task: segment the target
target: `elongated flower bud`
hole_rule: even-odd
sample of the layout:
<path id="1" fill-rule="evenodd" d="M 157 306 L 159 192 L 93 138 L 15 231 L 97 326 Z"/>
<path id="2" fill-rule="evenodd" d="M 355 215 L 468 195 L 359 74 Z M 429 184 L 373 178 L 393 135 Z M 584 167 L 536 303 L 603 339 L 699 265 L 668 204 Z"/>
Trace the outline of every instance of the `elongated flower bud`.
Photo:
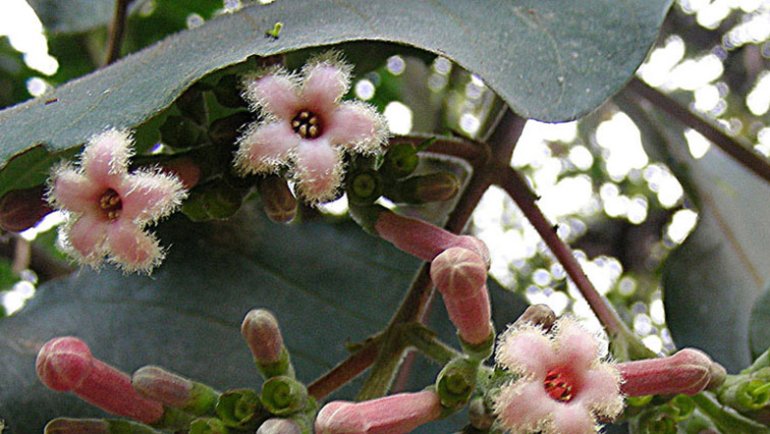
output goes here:
<path id="1" fill-rule="evenodd" d="M 126 433 L 137 434 L 161 434 L 161 432 L 143 424 L 126 420 L 94 419 L 57 418 L 48 422 L 44 429 L 44 434 L 122 434 Z"/>
<path id="2" fill-rule="evenodd" d="M 282 375 L 294 377 L 294 370 L 287 349 L 285 348 L 277 320 L 272 313 L 264 309 L 256 309 L 247 313 L 241 325 L 241 332 L 247 343 L 258 368 L 265 378 Z"/>
<path id="3" fill-rule="evenodd" d="M 686 348 L 669 357 L 635 361 L 618 364 L 617 367 L 622 377 L 621 392 L 627 396 L 683 394 L 693 395 L 706 389 L 716 387 L 724 381 L 726 374 L 724 368 L 710 359 L 708 355 L 698 350 Z"/>
<path id="4" fill-rule="evenodd" d="M 270 175 L 258 181 L 258 188 L 264 209 L 267 216 L 273 221 L 279 223 L 287 223 L 293 220 L 296 214 L 297 204 L 297 200 L 284 179 L 274 175 Z"/>
<path id="5" fill-rule="evenodd" d="M 200 180 L 202 171 L 200 166 L 190 157 L 185 156 L 170 160 L 162 164 L 162 170 L 178 177 L 186 189 L 190 189 L 196 186 Z"/>
<path id="6" fill-rule="evenodd" d="M 488 248 L 481 240 L 471 236 L 457 235 L 424 221 L 399 215 L 379 205 L 374 205 L 367 207 L 351 208 L 351 215 L 364 229 L 384 239 L 403 251 L 426 261 L 431 261 L 446 249 L 453 247 L 464 247 L 477 253 L 488 267 L 490 259 Z"/>
<path id="7" fill-rule="evenodd" d="M 399 203 L 405 203 L 418 204 L 448 200 L 455 196 L 458 192 L 460 187 L 460 182 L 454 174 L 447 172 L 440 172 L 424 175 L 418 175 L 410 177 L 396 184 L 385 191 L 385 195 L 394 202 Z"/>
<path id="8" fill-rule="evenodd" d="M 158 402 L 142 398 L 131 385 L 130 378 L 124 373 L 93 357 L 88 347 L 82 340 L 72 337 L 61 337 L 50 340 L 43 346 L 37 356 L 36 367 L 38 376 L 47 387 L 57 391 L 71 391 L 82 399 L 110 413 L 131 418 L 146 423 L 151 424 L 161 419 L 164 412 L 163 406 Z"/>
<path id="9" fill-rule="evenodd" d="M 0 228 L 13 232 L 20 232 L 30 228 L 37 224 L 41 219 L 52 211 L 52 210 L 44 198 L 45 186 L 38 186 L 27 189 L 10 191 L 0 198 Z"/>
<path id="10" fill-rule="evenodd" d="M 451 320 L 457 328 L 460 337 L 466 344 L 477 345 L 490 341 L 493 331 L 491 320 L 491 311 L 488 291 L 486 285 L 487 269 L 483 258 L 478 254 L 470 249 L 458 247 L 452 247 L 435 257 L 431 264 L 431 279 L 442 295 Z"/>
<path id="11" fill-rule="evenodd" d="M 427 390 L 422 392 L 397 394 L 377 399 L 357 403 L 341 401 L 336 401 L 329 403 L 322 408 L 316 420 L 315 427 L 316 434 L 405 434 L 424 424 L 439 418 L 442 411 L 438 395 L 433 391 Z"/>
<path id="12" fill-rule="evenodd" d="M 557 319 L 555 314 L 551 308 L 543 304 L 538 304 L 534 305 L 530 305 L 514 323 L 514 325 L 520 326 L 526 323 L 541 327 L 545 331 L 550 331 Z"/>
<path id="13" fill-rule="evenodd" d="M 215 390 L 208 386 L 188 379 L 167 371 L 157 366 L 145 366 L 136 371 L 132 378 L 132 385 L 141 395 L 170 407 L 176 408 L 197 416 L 212 414 L 219 395 Z"/>

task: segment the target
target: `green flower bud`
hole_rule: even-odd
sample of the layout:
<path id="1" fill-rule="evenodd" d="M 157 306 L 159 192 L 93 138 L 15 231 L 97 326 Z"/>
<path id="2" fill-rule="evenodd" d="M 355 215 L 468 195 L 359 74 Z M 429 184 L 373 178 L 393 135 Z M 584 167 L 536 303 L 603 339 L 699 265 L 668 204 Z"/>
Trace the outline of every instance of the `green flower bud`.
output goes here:
<path id="1" fill-rule="evenodd" d="M 442 370 L 439 374 L 436 381 L 436 390 L 438 394 L 441 405 L 450 411 L 455 411 L 461 408 L 469 401 L 470 397 L 476 386 L 476 379 L 479 365 L 477 361 L 473 361 L 464 357 L 458 357 L 449 362 Z"/>
<path id="2" fill-rule="evenodd" d="M 432 173 L 434 174 L 412 176 L 386 189 L 385 195 L 394 202 L 399 203 L 406 203 L 417 204 L 449 200 L 457 194 L 460 187 L 460 183 L 456 176 L 448 172 Z"/>
<path id="3" fill-rule="evenodd" d="M 413 173 L 419 163 L 419 158 L 417 149 L 411 144 L 407 143 L 398 143 L 390 147 L 385 155 L 380 171 L 384 177 L 396 179 L 405 177 Z"/>
<path id="4" fill-rule="evenodd" d="M 196 83 L 188 89 L 176 100 L 175 104 L 182 114 L 192 120 L 199 125 L 206 125 L 208 122 L 208 110 L 204 95 L 204 91 L 208 90 L 208 86 L 202 83 Z"/>
<path id="5" fill-rule="evenodd" d="M 271 413 L 278 416 L 286 416 L 299 411 L 303 409 L 308 402 L 308 393 L 305 385 L 290 377 L 284 376 L 277 376 L 269 379 L 263 384 L 262 393 L 262 401 L 266 409 Z"/>
<path id="6" fill-rule="evenodd" d="M 673 419 L 678 422 L 685 420 L 691 417 L 696 407 L 694 401 L 687 395 L 680 394 L 671 399 L 668 404 L 670 408 L 670 414 Z"/>
<path id="7" fill-rule="evenodd" d="M 242 99 L 239 87 L 239 80 L 237 76 L 233 74 L 228 74 L 221 77 L 213 88 L 212 90 L 218 102 L 225 107 L 234 108 L 246 107 L 247 103 Z"/>
<path id="8" fill-rule="evenodd" d="M 253 430 L 258 426 L 265 417 L 262 404 L 256 391 L 249 389 L 235 389 L 224 392 L 220 397 L 215 408 L 217 415 L 224 425 L 232 428 Z"/>
<path id="9" fill-rule="evenodd" d="M 187 148 L 199 145 L 204 142 L 205 132 L 203 128 L 190 119 L 182 116 L 171 115 L 166 118 L 165 122 L 161 125 L 159 129 L 161 137 L 161 141 L 167 145 L 177 148 Z"/>
<path id="10" fill-rule="evenodd" d="M 373 170 L 365 170 L 353 173 L 348 177 L 346 190 L 349 202 L 356 205 L 363 206 L 369 205 L 373 203 L 381 196 L 383 189 L 383 184 L 382 180 L 377 172 Z"/>
<path id="11" fill-rule="evenodd" d="M 196 222 L 217 219 L 225 219 L 230 217 L 240 209 L 244 195 L 244 190 L 233 187 L 224 180 L 219 179 L 199 186 L 195 189 L 191 191 L 188 197 L 184 202 L 181 209 L 184 214 L 191 220 Z"/>
<path id="12" fill-rule="evenodd" d="M 211 123 L 208 131 L 209 137 L 214 144 L 222 146 L 229 146 L 234 145 L 238 137 L 240 128 L 252 121 L 252 116 L 249 112 L 241 111 L 222 118 L 218 119 Z"/>
<path id="13" fill-rule="evenodd" d="M 258 188 L 266 215 L 273 221 L 277 223 L 288 223 L 292 221 L 296 215 L 297 205 L 297 201 L 290 189 L 286 181 L 281 177 L 274 175 L 269 175 L 258 180 Z"/>
<path id="14" fill-rule="evenodd" d="M 219 418 L 207 418 L 196 418 L 190 425 L 189 434 L 228 434 L 230 431 Z"/>

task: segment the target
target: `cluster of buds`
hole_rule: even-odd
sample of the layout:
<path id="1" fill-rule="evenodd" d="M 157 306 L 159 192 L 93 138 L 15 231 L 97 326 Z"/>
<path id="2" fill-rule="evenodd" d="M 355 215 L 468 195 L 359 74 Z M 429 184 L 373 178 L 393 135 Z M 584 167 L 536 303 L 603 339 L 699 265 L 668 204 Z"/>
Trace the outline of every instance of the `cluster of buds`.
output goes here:
<path id="1" fill-rule="evenodd" d="M 122 432 L 155 433 L 159 430 L 186 430 L 198 434 L 226 433 L 232 431 L 253 430 L 260 434 L 302 434 L 311 432 L 313 416 L 318 412 L 315 400 L 309 396 L 306 387 L 294 378 L 294 371 L 275 318 L 266 310 L 253 310 L 247 315 L 243 323 L 242 331 L 259 370 L 265 378 L 261 392 L 249 389 L 235 389 L 219 392 L 209 386 L 186 378 L 156 366 L 146 366 L 137 370 L 132 377 L 94 357 L 86 344 L 79 339 L 72 337 L 55 338 L 45 344 L 37 356 L 36 369 L 39 377 L 46 386 L 56 391 L 71 393 L 111 414 L 128 418 L 134 421 L 118 419 L 81 419 L 59 418 L 52 421 L 46 427 L 46 433 L 72 434 L 86 432 L 97 434 L 116 434 Z"/>

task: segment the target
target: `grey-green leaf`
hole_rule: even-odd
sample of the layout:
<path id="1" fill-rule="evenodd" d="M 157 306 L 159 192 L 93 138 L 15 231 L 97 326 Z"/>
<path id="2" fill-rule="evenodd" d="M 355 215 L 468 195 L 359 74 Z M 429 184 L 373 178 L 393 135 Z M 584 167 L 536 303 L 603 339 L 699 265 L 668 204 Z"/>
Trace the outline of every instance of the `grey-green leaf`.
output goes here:
<path id="1" fill-rule="evenodd" d="M 253 5 L 231 14 L 218 17 L 195 29 L 179 33 L 84 78 L 62 86 L 46 97 L 0 112 L 0 165 L 11 156 L 36 144 L 44 144 L 58 151 L 81 144 L 90 136 L 108 127 L 133 127 L 169 106 L 181 92 L 206 74 L 256 55 L 266 56 L 304 48 L 361 40 L 389 41 L 417 47 L 448 57 L 478 75 L 522 116 L 548 121 L 562 121 L 579 117 L 596 107 L 620 88 L 643 60 L 670 5 L 670 0 L 619 2 L 612 0 L 588 0 L 577 2 L 570 0 L 489 0 L 482 2 L 454 0 L 413 0 L 344 1 L 278 1 L 267 6 Z M 279 22 L 284 23 L 278 39 L 264 35 Z M 58 103 L 46 105 L 44 99 L 57 98 Z"/>
<path id="2" fill-rule="evenodd" d="M 770 211 L 770 190 L 765 182 L 748 171 L 717 149 L 712 149 L 702 158 L 688 163 L 690 178 L 696 187 L 701 206 L 698 226 L 686 241 L 667 258 L 663 279 L 665 305 L 668 323 L 675 341 L 680 346 L 693 346 L 704 350 L 731 371 L 736 371 L 747 366 L 751 360 L 749 345 L 749 315 L 758 296 L 763 293 L 770 279 L 770 256 L 766 253 L 770 245 L 770 233 L 766 221 Z"/>

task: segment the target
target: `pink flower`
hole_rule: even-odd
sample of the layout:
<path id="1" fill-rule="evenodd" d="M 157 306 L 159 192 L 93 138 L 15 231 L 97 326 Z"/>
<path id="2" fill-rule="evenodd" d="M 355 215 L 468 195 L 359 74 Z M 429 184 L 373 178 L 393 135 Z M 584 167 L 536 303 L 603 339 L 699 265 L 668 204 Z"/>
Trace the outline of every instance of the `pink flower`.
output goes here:
<path id="1" fill-rule="evenodd" d="M 132 138 L 128 132 L 111 129 L 92 137 L 84 148 L 78 168 L 66 163 L 53 172 L 48 195 L 49 202 L 55 207 L 65 212 L 69 219 L 60 230 L 66 246 L 79 262 L 88 264 L 95 268 L 99 266 L 105 257 L 125 270 L 149 272 L 160 263 L 165 254 L 154 235 L 145 231 L 146 226 L 169 214 L 179 206 L 186 193 L 178 178 L 155 170 L 141 169 L 129 174 L 128 165 L 131 154 Z"/>
<path id="2" fill-rule="evenodd" d="M 388 134 L 383 118 L 369 105 L 358 102 L 339 102 L 349 88 L 351 68 L 332 55 L 308 62 L 303 70 L 302 79 L 281 69 L 276 69 L 259 77 L 249 77 L 244 82 L 244 98 L 265 115 L 265 120 L 250 125 L 238 141 L 239 148 L 236 154 L 236 165 L 243 174 L 257 173 L 262 174 L 279 172 L 283 167 L 290 167 L 289 173 L 294 180 L 301 196 L 310 203 L 332 199 L 340 184 L 343 172 L 342 155 L 344 149 L 367 155 L 378 151 L 385 142 Z"/>
<path id="3" fill-rule="evenodd" d="M 620 376 L 616 368 L 609 363 L 600 361 L 600 341 L 571 319 L 561 319 L 554 325 L 554 336 L 548 335 L 540 328 L 527 324 L 513 326 L 502 337 L 496 356 L 498 364 L 520 375 L 519 379 L 503 387 L 495 400 L 495 411 L 499 423 L 513 433 L 532 432 L 572 434 L 595 433 L 598 429 L 596 416 L 611 419 L 615 417 L 623 410 L 623 398 L 620 392 Z"/>

